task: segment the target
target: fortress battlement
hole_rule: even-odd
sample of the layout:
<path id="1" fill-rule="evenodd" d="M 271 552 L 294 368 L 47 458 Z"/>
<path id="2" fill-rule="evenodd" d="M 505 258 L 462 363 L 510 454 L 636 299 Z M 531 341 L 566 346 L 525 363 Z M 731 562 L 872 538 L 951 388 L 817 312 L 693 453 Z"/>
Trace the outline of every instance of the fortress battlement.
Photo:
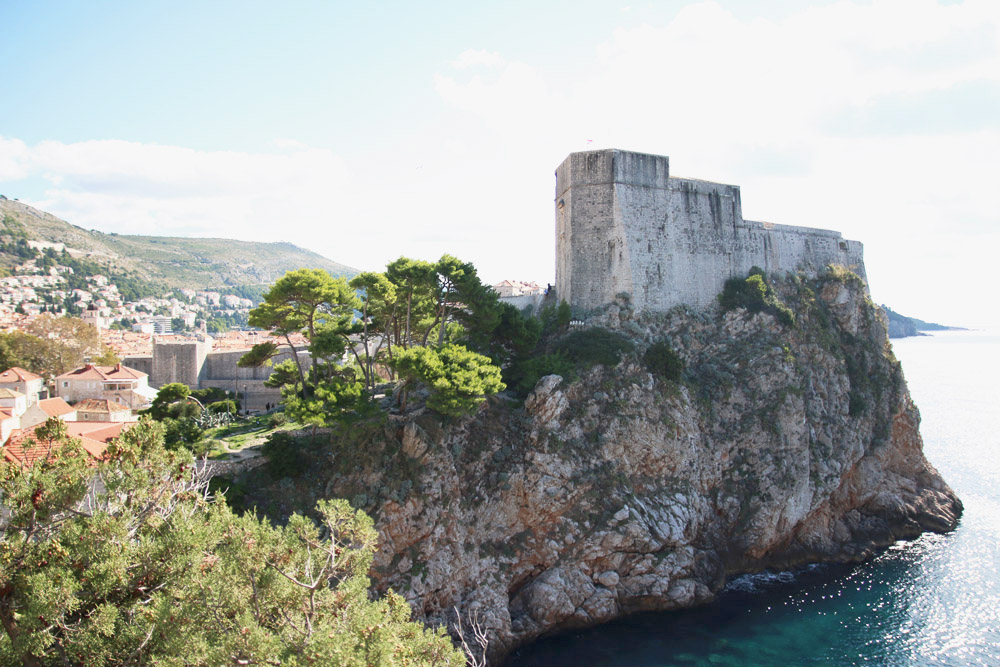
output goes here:
<path id="1" fill-rule="evenodd" d="M 556 293 L 576 310 L 587 310 L 611 303 L 620 292 L 628 293 L 635 308 L 664 311 L 680 304 L 709 307 L 729 277 L 744 277 L 754 265 L 776 273 L 804 271 L 814 275 L 831 264 L 846 265 L 865 279 L 862 243 L 846 240 L 836 231 L 743 220 L 739 186 L 694 179 L 670 178 L 668 157 L 611 149 L 570 154 L 556 170 Z"/>

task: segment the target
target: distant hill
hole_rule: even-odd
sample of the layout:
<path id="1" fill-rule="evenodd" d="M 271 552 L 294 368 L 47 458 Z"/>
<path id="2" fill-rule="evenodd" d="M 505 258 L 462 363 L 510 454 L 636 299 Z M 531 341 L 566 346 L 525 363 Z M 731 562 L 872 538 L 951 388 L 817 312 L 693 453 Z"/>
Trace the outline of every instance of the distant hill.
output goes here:
<path id="1" fill-rule="evenodd" d="M 959 330 L 966 330 L 961 327 L 955 327 L 926 322 L 922 320 L 902 315 L 894 311 L 886 305 L 881 306 L 889 320 L 889 338 L 899 338 L 923 335 L 927 332 L 932 331 Z"/>
<path id="2" fill-rule="evenodd" d="M 32 243 L 63 244 L 71 254 L 113 269 L 118 273 L 141 277 L 153 283 L 161 283 L 168 288 L 215 289 L 241 285 L 264 285 L 272 283 L 287 271 L 302 268 L 321 268 L 336 276 L 352 277 L 360 271 L 286 242 L 268 243 L 209 238 L 192 238 L 107 234 L 94 230 L 86 230 L 19 202 L 0 197 L 0 220 L 5 221 L 0 233 L 15 231 Z M 17 258 L 0 256 L 0 264 L 10 266 Z"/>

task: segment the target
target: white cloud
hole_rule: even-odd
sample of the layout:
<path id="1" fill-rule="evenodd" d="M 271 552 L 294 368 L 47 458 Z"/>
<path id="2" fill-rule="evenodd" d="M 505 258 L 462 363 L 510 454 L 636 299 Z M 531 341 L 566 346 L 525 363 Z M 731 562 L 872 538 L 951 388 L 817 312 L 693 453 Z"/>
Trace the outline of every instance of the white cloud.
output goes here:
<path id="1" fill-rule="evenodd" d="M 15 139 L 6 139 L 0 135 L 0 182 L 19 180 L 27 177 L 29 172 L 25 165 L 27 151 L 27 147 L 22 141 Z"/>
<path id="2" fill-rule="evenodd" d="M 969 285 L 988 280 L 986 255 L 970 247 L 971 262 L 962 262 L 957 251 L 943 257 L 938 240 L 945 231 L 953 248 L 999 226 L 991 182 L 1000 171 L 1000 113 L 993 113 L 1000 87 L 1000 2 L 980 0 L 942 6 L 933 0 L 876 0 L 864 3 L 840 1 L 795 12 L 778 19 L 740 19 L 717 2 L 699 2 L 683 8 L 668 24 L 616 28 L 575 70 L 554 72 L 511 61 L 486 71 L 469 68 L 434 78 L 440 96 L 479 125 L 486 139 L 469 138 L 469 145 L 488 150 L 501 136 L 512 161 L 539 162 L 551 170 L 569 151 L 616 147 L 670 155 L 672 173 L 742 185 L 744 212 L 749 218 L 838 229 L 865 242 L 875 298 L 904 303 L 910 294 L 935 295 L 935 302 L 913 300 L 915 315 L 960 321 L 976 301 L 940 291 L 942 275 L 963 276 Z M 973 102 L 992 106 L 969 110 Z"/>
<path id="3" fill-rule="evenodd" d="M 443 99 L 462 110 L 471 112 L 485 119 L 493 126 L 499 128 L 512 128 L 525 123 L 537 124 L 544 121 L 548 112 L 563 104 L 552 94 L 541 73 L 534 67 L 522 62 L 503 62 L 499 66 L 489 68 L 486 75 L 475 73 L 467 81 L 460 81 L 452 76 L 436 74 L 434 78 L 435 89 Z"/>
<path id="4" fill-rule="evenodd" d="M 984 0 L 942 5 L 932 0 L 839 1 L 769 19 L 736 16 L 716 1 L 689 4 L 665 23 L 608 28 L 600 45 L 563 45 L 570 50 L 550 62 L 513 59 L 502 50 L 467 49 L 426 77 L 440 105 L 416 116 L 400 106 L 402 133 L 373 135 L 360 152 L 339 154 L 290 139 L 256 152 L 199 151 L 181 147 L 114 141 L 33 144 L 0 136 L 0 182 L 43 178 L 47 188 L 35 203 L 81 226 L 117 232 L 208 235 L 261 240 L 288 240 L 359 268 L 376 269 L 403 253 L 432 260 L 447 251 L 474 262 L 489 281 L 512 278 L 551 281 L 554 275 L 553 170 L 571 151 L 616 147 L 670 155 L 672 173 L 742 185 L 744 212 L 750 218 L 833 228 L 865 242 L 874 296 L 917 316 L 961 322 L 972 298 L 941 294 L 942 276 L 961 276 L 965 285 L 992 284 L 988 249 L 996 246 L 995 177 L 1000 171 L 1000 114 L 990 112 L 1000 89 L 1000 2 Z"/>
<path id="5" fill-rule="evenodd" d="M 457 69 L 463 69 L 476 66 L 486 66 L 490 67 L 503 65 L 506 60 L 497 52 L 493 51 L 468 49 L 460 54 L 452 63 L 452 66 Z"/>
<path id="6" fill-rule="evenodd" d="M 312 226 L 329 220 L 329 200 L 345 194 L 352 187 L 344 161 L 328 151 L 283 142 L 274 153 L 252 153 L 200 151 L 178 147 L 111 140 L 69 143 L 45 141 L 30 147 L 18 141 L 0 142 L 0 164 L 14 164 L 5 171 L 7 180 L 41 175 L 49 184 L 42 199 L 33 203 L 78 225 L 109 232 L 172 235 L 184 234 L 272 241 L 292 238 L 290 223 Z"/>

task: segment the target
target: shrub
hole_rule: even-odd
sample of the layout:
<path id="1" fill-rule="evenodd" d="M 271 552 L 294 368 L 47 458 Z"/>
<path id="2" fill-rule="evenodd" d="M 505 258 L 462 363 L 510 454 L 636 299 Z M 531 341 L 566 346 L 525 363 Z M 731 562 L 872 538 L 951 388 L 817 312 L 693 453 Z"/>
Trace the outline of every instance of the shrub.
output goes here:
<path id="1" fill-rule="evenodd" d="M 782 324 L 786 326 L 793 326 L 795 319 L 793 311 L 778 299 L 774 291 L 766 281 L 763 270 L 758 267 L 752 267 L 746 279 L 732 278 L 726 280 L 723 290 L 717 297 L 724 312 L 739 308 L 744 308 L 752 313 L 764 311 L 772 315 Z"/>
<path id="2" fill-rule="evenodd" d="M 649 345 L 643 357 L 644 363 L 649 371 L 655 375 L 663 378 L 672 382 L 679 382 L 684 369 L 684 362 L 667 341 L 662 340 Z"/>
<path id="3" fill-rule="evenodd" d="M 525 395 L 531 392 L 541 377 L 554 374 L 570 380 L 575 373 L 575 367 L 563 352 L 557 352 L 553 354 L 543 354 L 518 361 L 506 371 L 507 385 L 521 395 Z"/>
<path id="4" fill-rule="evenodd" d="M 564 300 L 562 300 L 556 310 L 556 320 L 559 328 L 564 330 L 570 324 L 572 317 L 572 312 L 568 303 Z"/>
<path id="5" fill-rule="evenodd" d="M 164 445 L 169 450 L 186 449 L 199 456 L 207 452 L 208 445 L 202 439 L 204 431 L 195 420 L 189 417 L 182 417 L 178 418 L 166 418 L 162 420 L 164 427 Z"/>
<path id="6" fill-rule="evenodd" d="M 867 408 L 867 403 L 864 398 L 859 392 L 852 390 L 849 394 L 849 416 L 854 417 L 860 416 Z"/>
<path id="7" fill-rule="evenodd" d="M 210 413 L 217 414 L 227 413 L 235 416 L 237 409 L 236 403 L 231 399 L 227 399 L 209 403 L 206 407 Z"/>
<path id="8" fill-rule="evenodd" d="M 541 377 L 554 374 L 559 375 L 568 381 L 574 380 L 580 370 L 599 364 L 603 365 L 614 366 L 620 362 L 623 354 L 630 352 L 634 349 L 634 344 L 623 335 L 600 328 L 589 328 L 575 331 L 557 341 L 548 353 L 540 354 L 518 360 L 505 370 L 505 379 L 509 388 L 524 396 L 531 392 Z"/>
<path id="9" fill-rule="evenodd" d="M 281 427 L 288 423 L 288 419 L 283 412 L 278 412 L 269 416 L 268 421 L 268 426 L 273 429 Z"/>
<path id="10" fill-rule="evenodd" d="M 726 280 L 723 291 L 718 298 L 723 310 L 727 311 L 739 308 L 744 308 L 753 313 L 759 312 L 765 308 L 767 304 L 766 299 L 769 289 L 764 279 L 763 272 L 757 267 L 753 267 L 747 279 L 733 278 Z"/>
<path id="11" fill-rule="evenodd" d="M 846 285 L 851 285 L 863 288 L 864 284 L 863 279 L 858 274 L 843 265 L 830 264 L 819 278 L 823 281 L 831 281 Z"/>
<path id="12" fill-rule="evenodd" d="M 302 444 L 297 439 L 287 432 L 278 431 L 272 434 L 262 447 L 262 453 L 268 459 L 269 471 L 273 478 L 278 479 L 284 477 L 293 477 L 301 473 L 306 469 L 308 462 L 306 457 L 302 451 Z"/>
<path id="13" fill-rule="evenodd" d="M 623 335 L 601 328 L 596 327 L 572 332 L 556 344 L 555 351 L 562 354 L 578 368 L 588 367 L 599 364 L 613 366 L 619 363 L 623 354 L 630 352 L 634 349 L 634 344 Z"/>
<path id="14" fill-rule="evenodd" d="M 794 326 L 795 318 L 793 311 L 786 305 L 775 299 L 775 302 L 772 306 L 772 312 L 781 324 L 788 327 Z"/>
<path id="15" fill-rule="evenodd" d="M 227 399 L 229 392 L 216 387 L 212 387 L 208 388 L 191 390 L 190 395 L 196 398 L 204 404 L 206 404 Z"/>

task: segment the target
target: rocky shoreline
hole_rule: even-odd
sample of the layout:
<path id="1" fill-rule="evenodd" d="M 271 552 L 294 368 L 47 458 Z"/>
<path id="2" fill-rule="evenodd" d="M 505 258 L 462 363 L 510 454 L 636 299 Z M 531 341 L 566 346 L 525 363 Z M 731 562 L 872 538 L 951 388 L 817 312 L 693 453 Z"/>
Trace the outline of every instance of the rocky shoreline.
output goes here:
<path id="1" fill-rule="evenodd" d="M 311 508 L 319 497 L 345 497 L 374 515 L 381 538 L 373 572 L 379 589 L 392 588 L 409 599 L 418 617 L 436 626 L 475 616 L 490 633 L 489 662 L 498 665 L 511 650 L 544 634 L 601 623 L 639 611 L 676 609 L 709 602 L 730 575 L 817 562 L 860 562 L 899 539 L 956 527 L 962 504 L 923 456 L 918 414 L 888 343 L 885 318 L 870 301 L 860 281 L 829 278 L 818 282 L 791 278 L 774 286 L 796 316 L 793 327 L 764 312 L 694 312 L 679 308 L 664 314 L 633 313 L 625 299 L 590 316 L 586 323 L 625 334 L 636 346 L 616 367 L 594 366 L 573 379 L 544 376 L 525 402 L 497 396 L 473 417 L 452 421 L 428 412 L 386 416 L 337 430 L 308 449 L 308 462 L 297 476 L 273 481 L 263 469 L 247 473 L 254 502 L 276 517 Z M 657 376 L 642 363 L 641 351 L 657 341 L 667 341 L 686 364 L 681 383 Z"/>

